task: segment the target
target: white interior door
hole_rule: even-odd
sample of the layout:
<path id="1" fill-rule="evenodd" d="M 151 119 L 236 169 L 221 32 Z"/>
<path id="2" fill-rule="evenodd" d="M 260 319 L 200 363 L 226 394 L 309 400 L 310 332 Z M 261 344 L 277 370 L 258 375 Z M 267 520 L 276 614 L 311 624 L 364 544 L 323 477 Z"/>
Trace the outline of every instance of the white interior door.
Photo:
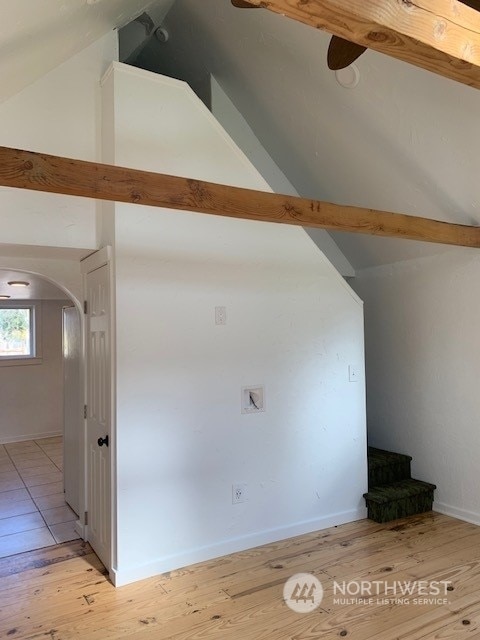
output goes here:
<path id="1" fill-rule="evenodd" d="M 86 274 L 86 320 L 87 390 L 86 394 L 87 484 L 88 540 L 108 570 L 112 568 L 112 514 L 111 447 L 111 334 L 110 325 L 111 317 L 110 274 L 110 265 L 106 264 Z"/>
<path id="2" fill-rule="evenodd" d="M 63 363 L 64 385 L 64 480 L 65 500 L 78 516 L 80 512 L 80 468 L 82 436 L 83 412 L 83 400 L 81 368 L 82 364 L 82 343 L 80 315 L 78 309 L 74 306 L 63 308 Z"/>

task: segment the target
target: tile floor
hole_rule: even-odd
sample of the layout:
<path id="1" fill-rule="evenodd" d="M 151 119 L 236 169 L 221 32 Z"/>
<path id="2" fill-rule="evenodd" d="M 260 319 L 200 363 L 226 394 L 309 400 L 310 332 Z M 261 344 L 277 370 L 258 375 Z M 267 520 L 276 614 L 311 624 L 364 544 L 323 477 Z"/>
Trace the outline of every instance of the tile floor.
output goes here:
<path id="1" fill-rule="evenodd" d="M 50 438 L 0 445 L 0 558 L 79 538 L 73 527 L 77 516 L 65 502 L 63 490 L 63 446 L 61 437 Z"/>

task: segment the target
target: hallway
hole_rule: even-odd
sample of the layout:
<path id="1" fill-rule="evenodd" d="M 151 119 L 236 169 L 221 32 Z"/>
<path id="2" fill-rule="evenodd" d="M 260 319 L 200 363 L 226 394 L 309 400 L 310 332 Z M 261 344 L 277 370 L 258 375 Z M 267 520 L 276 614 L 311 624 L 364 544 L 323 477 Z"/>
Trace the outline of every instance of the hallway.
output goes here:
<path id="1" fill-rule="evenodd" d="M 0 445 L 0 558 L 80 538 L 74 529 L 76 514 L 65 502 L 63 490 L 63 452 L 62 437 L 55 437 Z"/>

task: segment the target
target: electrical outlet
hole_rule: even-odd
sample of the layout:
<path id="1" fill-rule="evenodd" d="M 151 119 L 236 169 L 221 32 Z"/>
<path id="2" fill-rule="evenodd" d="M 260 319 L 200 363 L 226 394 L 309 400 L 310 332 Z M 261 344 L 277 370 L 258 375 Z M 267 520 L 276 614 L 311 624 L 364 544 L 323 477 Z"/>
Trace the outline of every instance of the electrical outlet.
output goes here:
<path id="1" fill-rule="evenodd" d="M 215 324 L 218 325 L 226 325 L 226 307 L 224 306 L 216 306 L 215 309 Z"/>
<path id="2" fill-rule="evenodd" d="M 239 484 L 232 484 L 232 504 L 236 504 L 245 502 L 246 500 L 247 485 L 244 483 Z"/>

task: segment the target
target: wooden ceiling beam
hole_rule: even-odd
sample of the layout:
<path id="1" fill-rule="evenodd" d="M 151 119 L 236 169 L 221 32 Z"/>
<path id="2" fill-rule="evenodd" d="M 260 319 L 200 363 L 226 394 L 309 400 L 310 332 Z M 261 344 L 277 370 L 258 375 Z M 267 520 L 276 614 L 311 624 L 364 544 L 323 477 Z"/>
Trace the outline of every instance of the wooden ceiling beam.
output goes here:
<path id="1" fill-rule="evenodd" d="M 480 227 L 453 224 L 420 217 L 351 206 L 342 206 L 326 202 L 223 185 L 197 180 L 78 160 L 4 147 L 0 147 L 0 186 L 173 209 L 259 221 L 279 223 L 374 235 L 480 248 Z"/>
<path id="2" fill-rule="evenodd" d="M 480 88 L 480 13 L 456 0 L 248 0 L 252 6 L 261 7 L 346 39 L 422 68 L 476 88 Z"/>

